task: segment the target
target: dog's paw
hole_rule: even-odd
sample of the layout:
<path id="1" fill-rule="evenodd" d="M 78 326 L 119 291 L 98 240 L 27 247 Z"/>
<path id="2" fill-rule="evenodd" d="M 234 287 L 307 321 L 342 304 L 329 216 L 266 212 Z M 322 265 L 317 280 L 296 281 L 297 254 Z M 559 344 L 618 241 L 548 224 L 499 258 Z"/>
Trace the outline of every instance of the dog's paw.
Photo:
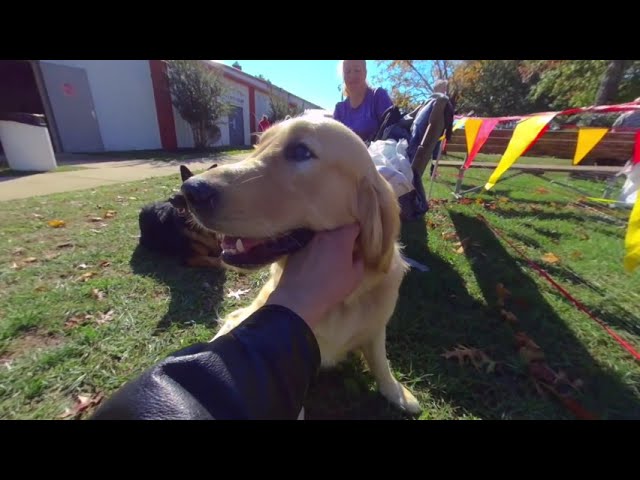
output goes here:
<path id="1" fill-rule="evenodd" d="M 388 387 L 384 387 L 380 389 L 383 396 L 390 402 L 409 414 L 414 415 L 421 413 L 422 409 L 418 401 L 410 391 L 400 383 L 396 381 L 394 384 L 390 384 Z"/>

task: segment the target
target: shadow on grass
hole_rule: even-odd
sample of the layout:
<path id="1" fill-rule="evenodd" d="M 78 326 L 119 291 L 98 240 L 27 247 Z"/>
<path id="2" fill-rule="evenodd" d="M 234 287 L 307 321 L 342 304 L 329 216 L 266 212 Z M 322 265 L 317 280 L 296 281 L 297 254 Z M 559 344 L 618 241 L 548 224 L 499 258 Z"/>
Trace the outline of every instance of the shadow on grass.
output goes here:
<path id="1" fill-rule="evenodd" d="M 223 288 L 227 273 L 222 269 L 189 268 L 182 265 L 178 259 L 168 258 L 150 252 L 138 245 L 131 256 L 130 265 L 135 274 L 146 276 L 153 278 L 169 287 L 171 299 L 168 311 L 156 326 L 156 334 L 173 324 L 184 325 L 195 323 L 200 323 L 216 327 L 216 307 L 223 301 Z"/>
<path id="2" fill-rule="evenodd" d="M 603 418 L 638 418 L 640 414 L 640 402 L 635 393 L 610 371 L 604 368 L 594 358 L 542 295 L 533 279 L 521 269 L 519 262 L 510 255 L 484 223 L 474 217 L 452 212 L 451 217 L 459 236 L 463 238 L 468 237 L 480 244 L 484 255 L 479 255 L 471 248 L 465 252 L 487 305 L 497 305 L 496 285 L 501 282 L 508 286 L 518 303 L 511 307 L 519 321 L 518 330 L 526 332 L 544 351 L 549 365 L 556 370 L 562 369 L 568 372 L 570 378 L 581 378 L 585 383 L 584 394 L 578 399 L 586 408 Z M 499 341 L 496 351 L 501 357 L 517 363 L 510 327 L 498 320 L 474 325 L 475 346 L 494 345 Z M 518 417 L 531 418 L 563 418 L 566 412 L 556 409 L 543 409 L 539 411 L 521 408 L 521 404 L 533 405 L 538 402 L 530 389 L 524 396 L 507 396 L 502 400 L 500 409 L 518 412 Z M 493 411 L 493 417 L 499 412 Z"/>
<path id="3" fill-rule="evenodd" d="M 477 219 L 457 213 L 450 213 L 460 239 L 468 237 L 480 244 L 485 257 L 469 247 L 465 253 L 486 304 L 469 295 L 465 280 L 451 264 L 428 251 L 426 226 L 423 221 L 403 224 L 402 238 L 407 256 L 429 266 L 430 272 L 410 271 L 402 284 L 398 304 L 387 331 L 387 349 L 391 366 L 398 378 L 415 393 L 430 419 L 429 411 L 448 418 L 466 415 L 486 419 L 575 419 L 570 412 L 551 398 L 544 398 L 536 391 L 518 354 L 514 339 L 515 331 L 501 319 L 497 304 L 496 283 L 504 283 L 512 291 L 514 302 L 507 306 L 519 317 L 518 331 L 524 331 L 543 348 L 549 366 L 556 371 L 563 369 L 571 379 L 581 378 L 584 383 L 583 394 L 575 394 L 581 405 L 601 418 L 614 419 L 640 418 L 640 403 L 636 394 L 614 374 L 595 360 L 542 295 L 533 279 L 523 272 L 518 262 L 509 254 L 486 226 Z M 406 419 L 376 391 L 373 380 L 358 361 L 352 359 L 336 370 L 322 374 L 311 390 L 307 408 L 308 418 Z M 443 358 L 442 353 L 459 345 L 480 348 L 499 364 L 494 373 Z"/>

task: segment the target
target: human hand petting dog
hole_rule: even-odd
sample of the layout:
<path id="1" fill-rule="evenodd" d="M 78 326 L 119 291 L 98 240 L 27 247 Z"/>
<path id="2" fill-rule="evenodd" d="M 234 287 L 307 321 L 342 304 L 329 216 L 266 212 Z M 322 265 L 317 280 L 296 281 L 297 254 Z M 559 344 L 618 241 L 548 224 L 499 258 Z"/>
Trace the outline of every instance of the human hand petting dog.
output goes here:
<path id="1" fill-rule="evenodd" d="M 362 258 L 355 251 L 355 242 L 360 232 L 359 224 L 351 224 L 329 231 L 317 232 L 306 247 L 288 258 L 282 277 L 277 287 L 270 296 L 267 304 L 277 304 L 288 308 L 297 314 L 312 328 L 320 321 L 327 311 L 352 293 L 364 277 L 364 264 Z"/>

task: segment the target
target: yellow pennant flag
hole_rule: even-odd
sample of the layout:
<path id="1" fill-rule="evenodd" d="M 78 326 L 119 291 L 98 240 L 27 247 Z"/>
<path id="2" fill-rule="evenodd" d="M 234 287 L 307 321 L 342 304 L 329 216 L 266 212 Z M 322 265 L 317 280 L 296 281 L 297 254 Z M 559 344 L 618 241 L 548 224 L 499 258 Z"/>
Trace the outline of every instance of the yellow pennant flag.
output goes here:
<path id="1" fill-rule="evenodd" d="M 624 260 L 624 267 L 626 271 L 631 272 L 637 268 L 640 263 L 640 198 L 636 200 L 636 201 L 630 216 L 628 227 L 626 234 L 625 241 L 626 254 Z"/>
<path id="2" fill-rule="evenodd" d="M 608 132 L 608 128 L 579 128 L 576 149 L 573 161 L 573 165 L 576 165 L 583 160 L 586 155 L 593 149 L 604 136 Z"/>
<path id="3" fill-rule="evenodd" d="M 485 185 L 485 189 L 489 190 L 496 184 L 499 179 L 534 141 L 536 140 L 541 131 L 556 114 L 556 113 L 541 115 L 537 115 L 521 121 L 516 127 L 509 143 L 498 165 Z"/>
<path id="4" fill-rule="evenodd" d="M 476 139 L 479 130 L 482 123 L 482 119 L 473 118 L 469 118 L 465 124 L 465 130 L 467 146 L 467 154 L 470 154 Z"/>

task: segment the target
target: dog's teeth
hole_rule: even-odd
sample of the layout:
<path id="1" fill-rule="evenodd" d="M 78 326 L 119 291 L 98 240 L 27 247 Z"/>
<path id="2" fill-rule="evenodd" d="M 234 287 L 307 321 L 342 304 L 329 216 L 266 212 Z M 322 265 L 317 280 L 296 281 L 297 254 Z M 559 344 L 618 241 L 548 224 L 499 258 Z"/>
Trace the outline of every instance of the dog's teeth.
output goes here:
<path id="1" fill-rule="evenodd" d="M 237 239 L 236 246 L 236 250 L 240 253 L 244 253 L 245 251 L 243 244 L 241 239 Z"/>

